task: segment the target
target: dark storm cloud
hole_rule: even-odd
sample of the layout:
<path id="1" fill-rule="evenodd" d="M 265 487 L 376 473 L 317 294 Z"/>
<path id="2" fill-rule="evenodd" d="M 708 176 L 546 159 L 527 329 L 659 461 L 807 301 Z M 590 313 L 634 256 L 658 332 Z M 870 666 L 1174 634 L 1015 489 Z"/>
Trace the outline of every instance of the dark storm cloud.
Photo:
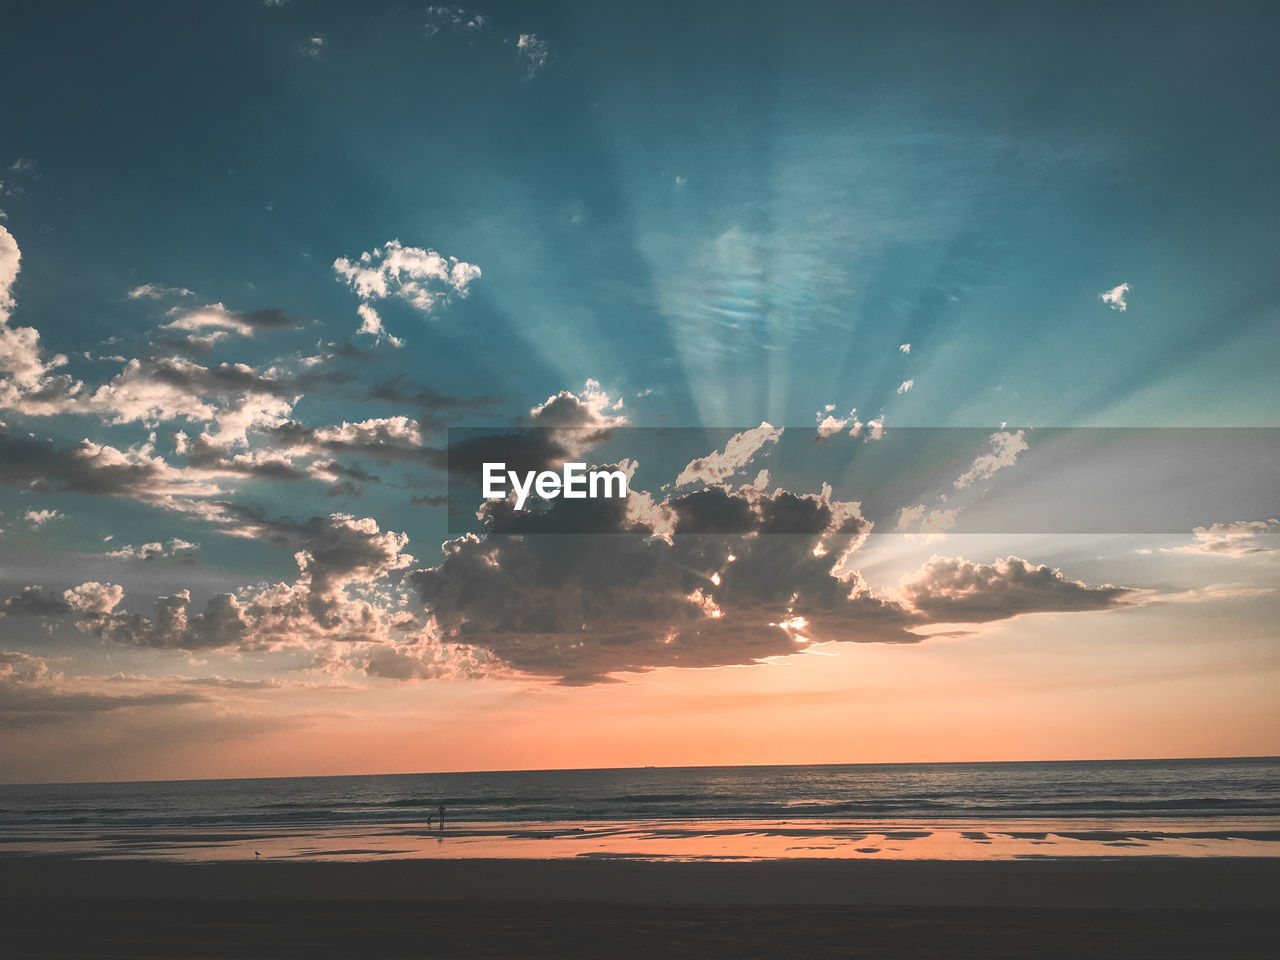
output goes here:
<path id="1" fill-rule="evenodd" d="M 676 499 L 671 505 L 684 529 L 667 540 L 633 535 L 641 520 L 627 517 L 625 501 L 597 500 L 571 522 L 584 533 L 553 536 L 535 534 L 567 527 L 559 500 L 543 513 L 516 513 L 506 501 L 485 503 L 486 537 L 467 536 L 447 543 L 441 566 L 409 575 L 446 638 L 486 648 L 519 670 L 575 683 L 598 682 L 617 671 L 641 671 L 663 666 L 720 666 L 792 654 L 804 648 L 800 638 L 908 642 L 919 639 L 905 629 L 915 621 L 903 608 L 867 595 L 856 581 L 831 575 L 838 556 L 854 548 L 868 529 L 853 507 L 818 496 L 742 491 L 711 496 L 700 492 Z M 708 535 L 696 533 L 737 499 L 743 506 L 745 535 Z M 794 530 L 796 512 L 808 517 L 808 531 L 782 535 L 761 533 L 785 521 Z M 802 629 L 795 620 L 802 614 L 816 629 Z"/>
<path id="2" fill-rule="evenodd" d="M 710 487 L 657 502 L 633 490 L 631 500 L 550 501 L 543 509 L 516 511 L 510 501 L 487 501 L 480 509 L 485 531 L 446 542 L 441 565 L 408 574 L 445 639 L 485 649 L 520 671 L 574 684 L 601 682 L 614 674 L 671 666 L 698 667 L 748 663 L 801 652 L 809 642 L 918 642 L 923 638 L 912 629 L 943 621 L 989 622 L 1027 613 L 1102 610 L 1121 605 L 1133 591 L 1113 586 L 1092 587 L 1012 556 L 989 565 L 935 558 L 896 592 L 876 595 L 848 562 L 871 531 L 857 504 L 832 500 L 829 487 L 815 495 L 744 488 Z"/>
<path id="3" fill-rule="evenodd" d="M 20 593 L 9 597 L 0 604 L 0 616 L 26 616 L 59 617 L 69 613 L 71 608 L 63 597 L 45 592 L 42 587 L 28 586 Z"/>

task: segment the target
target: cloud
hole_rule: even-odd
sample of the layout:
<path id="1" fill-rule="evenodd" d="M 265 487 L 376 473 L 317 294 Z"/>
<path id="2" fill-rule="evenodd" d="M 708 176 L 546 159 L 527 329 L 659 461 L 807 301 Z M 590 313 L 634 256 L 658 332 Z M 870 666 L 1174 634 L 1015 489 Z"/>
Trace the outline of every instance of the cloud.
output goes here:
<path id="1" fill-rule="evenodd" d="M 363 322 L 357 331 L 357 335 L 373 335 L 378 342 L 386 341 L 394 348 L 399 348 L 404 345 L 402 340 L 391 335 L 385 330 L 380 315 L 369 303 L 360 303 L 357 308 L 357 312 Z"/>
<path id="2" fill-rule="evenodd" d="M 861 432 L 863 425 L 857 418 L 857 410 L 852 408 L 846 417 L 836 417 L 831 413 L 835 408 L 835 404 L 828 404 L 822 411 L 818 411 L 815 416 L 817 423 L 817 441 L 824 441 L 842 431 L 846 426 L 850 426 L 849 435 L 856 436 Z"/>
<path id="3" fill-rule="evenodd" d="M 158 352 L 179 355 L 203 356 L 209 352 L 219 343 L 228 338 L 228 333 L 224 330 L 216 330 L 204 335 L 193 334 L 185 337 L 163 338 L 154 345 Z"/>
<path id="4" fill-rule="evenodd" d="M 692 461 L 684 467 L 675 480 L 675 487 L 680 487 L 698 483 L 710 485 L 726 481 L 749 464 L 766 444 L 776 444 L 782 435 L 784 428 L 775 427 L 763 421 L 758 427 L 736 434 L 729 439 L 724 449 Z"/>
<path id="5" fill-rule="evenodd" d="M 899 510 L 896 528 L 899 532 L 908 532 L 918 524 L 918 533 L 933 537 L 953 527 L 957 522 L 961 509 L 957 508 L 944 509 L 940 508 L 928 509 L 923 503 Z"/>
<path id="6" fill-rule="evenodd" d="M 673 497 L 662 505 L 675 516 L 670 540 L 658 537 L 621 501 L 596 501 L 580 535 L 538 536 L 541 530 L 564 530 L 565 501 L 554 501 L 543 514 L 515 513 L 506 502 L 488 501 L 481 510 L 487 533 L 467 535 L 444 544 L 445 560 L 437 567 L 409 574 L 444 639 L 486 649 L 519 671 L 571 683 L 599 682 L 615 672 L 647 670 L 662 666 L 711 666 L 751 662 L 798 653 L 809 640 L 913 641 L 908 614 L 871 596 L 858 577 L 833 573 L 871 532 L 856 504 L 833 500 L 829 487 L 814 495 L 712 487 Z M 736 529 L 736 535 L 707 534 L 708 529 Z"/>
<path id="7" fill-rule="evenodd" d="M 186 692 L 151 691 L 127 694 L 110 694 L 89 689 L 84 681 L 70 682 L 50 669 L 47 660 L 20 652 L 0 652 L 0 728 L 20 728 L 37 724 L 53 723 L 127 708 L 182 705 L 203 702 L 208 698 L 198 693 Z"/>
<path id="8" fill-rule="evenodd" d="M 152 426 L 166 420 L 221 421 L 220 431 L 242 438 L 245 427 L 261 423 L 274 423 L 284 419 L 293 401 L 283 399 L 287 389 L 301 384 L 262 376 L 245 364 L 223 364 L 213 369 L 176 356 L 130 360 L 114 379 L 90 392 L 81 381 L 52 372 L 67 363 L 65 355 L 45 356 L 35 328 L 9 328 L 7 320 L 12 301 L 7 285 L 0 284 L 0 408 L 16 409 L 26 416 L 51 416 L 61 414 L 98 415 L 111 424 L 138 421 Z M 180 315 L 165 328 L 195 331 L 214 326 L 212 338 L 232 330 L 245 335 L 256 329 L 293 324 L 293 320 L 274 308 L 244 314 L 227 311 L 219 305 Z M 18 256 L 16 244 L 12 244 L 11 266 L 3 266 L 5 239 L 13 241 L 6 231 L 0 238 L 0 273 L 7 269 L 16 277 Z"/>
<path id="9" fill-rule="evenodd" d="M 416 418 L 424 431 L 439 429 L 446 421 L 467 411 L 476 411 L 491 408 L 499 402 L 497 397 L 486 395 L 469 398 L 461 398 L 445 395 L 429 385 L 414 381 L 402 374 L 391 379 L 374 385 L 365 396 L 368 401 L 414 407 L 418 415 Z"/>
<path id="10" fill-rule="evenodd" d="M 922 520 L 926 513 L 927 507 L 923 504 L 919 504 L 914 506 L 901 508 L 898 513 L 898 517 L 896 529 L 901 532 L 905 532 L 911 529 L 911 527 Z"/>
<path id="11" fill-rule="evenodd" d="M 179 538 L 172 538 L 166 543 L 156 542 L 146 543 L 139 546 L 126 545 L 116 550 L 107 552 L 106 556 L 118 559 L 151 561 L 157 559 L 191 559 L 199 549 L 199 544 L 186 541 Z"/>
<path id="12" fill-rule="evenodd" d="M 338 279 L 348 285 L 364 301 L 362 307 L 387 298 L 399 298 L 423 313 L 430 314 L 440 305 L 448 302 L 451 296 L 467 297 L 471 283 L 481 276 L 480 267 L 453 257 L 445 257 L 431 249 L 404 246 L 397 240 L 393 240 L 362 254 L 355 261 L 342 256 L 333 261 L 333 269 Z M 370 324 L 369 318 L 362 311 L 362 333 Z"/>
<path id="13" fill-rule="evenodd" d="M 21 252 L 16 240 L 5 227 L 0 226 L 0 321 L 6 321 L 14 305 L 12 289 L 20 269 Z"/>
<path id="14" fill-rule="evenodd" d="M 152 441 L 122 449 L 86 439 L 71 447 L 57 448 L 46 442 L 26 437 L 16 437 L 0 425 L 0 482 L 39 492 L 68 492 L 130 500 L 217 523 L 228 523 L 231 517 L 223 498 L 227 491 L 210 472 L 185 470 L 174 467 L 155 455 Z"/>
<path id="15" fill-rule="evenodd" d="M 0 408 L 17 407 L 23 397 L 50 386 L 47 380 L 53 370 L 66 364 L 68 359 L 62 354 L 46 357 L 39 343 L 39 332 L 32 327 L 9 327 L 9 320 L 15 305 L 13 290 L 20 269 L 21 251 L 12 234 L 4 227 L 0 225 Z M 59 379 L 69 383 L 66 377 Z"/>
<path id="16" fill-rule="evenodd" d="M 1103 610 L 1125 605 L 1125 599 L 1135 592 L 1130 589 L 1107 585 L 1091 587 L 1081 581 L 1067 579 L 1061 571 L 1013 557 L 998 559 L 993 564 L 977 564 L 962 558 L 946 558 L 935 556 L 916 573 L 903 579 L 899 591 L 905 605 L 933 622 L 989 622 L 1036 612 L 1071 612 Z"/>
<path id="17" fill-rule="evenodd" d="M 533 78 L 536 74 L 544 68 L 550 56 L 550 45 L 532 33 L 519 35 L 516 42 L 517 53 L 523 61 L 529 78 Z"/>
<path id="18" fill-rule="evenodd" d="M 126 296 L 131 299 L 139 299 L 162 300 L 195 296 L 193 291 L 184 287 L 168 287 L 149 283 L 133 287 Z"/>
<path id="19" fill-rule="evenodd" d="M 990 479 L 1000 470 L 1013 465 L 1019 453 L 1029 448 L 1022 430 L 1014 432 L 1000 430 L 988 437 L 981 451 L 968 468 L 951 485 L 957 490 L 964 490 L 972 486 L 976 481 Z M 922 503 L 900 509 L 897 516 L 896 531 L 907 533 L 917 533 L 932 539 L 943 539 L 942 534 L 955 526 L 966 505 L 942 506 L 948 503 L 948 495 L 942 494 L 935 499 L 935 506 L 931 508 Z"/>
<path id="20" fill-rule="evenodd" d="M 435 5 L 427 7 L 424 31 L 427 37 L 435 36 L 445 30 L 463 34 L 476 32 L 483 28 L 486 20 L 482 14 L 468 11 L 458 6 Z"/>
<path id="21" fill-rule="evenodd" d="M 903 343 L 899 347 L 900 352 L 904 354 L 910 354 L 912 343 Z"/>
<path id="22" fill-rule="evenodd" d="M 612 398 L 595 379 L 588 379 L 579 393 L 563 390 L 530 409 L 522 423 L 529 426 L 547 429 L 554 443 L 562 447 L 567 458 L 574 459 L 608 439 L 614 429 L 625 426 L 630 422 L 624 410 L 622 397 Z"/>
<path id="23" fill-rule="evenodd" d="M 294 581 L 252 586 L 213 596 L 198 615 L 193 609 L 190 590 L 184 589 L 156 598 L 149 617 L 120 610 L 125 594 L 119 585 L 91 582 L 63 591 L 67 611 L 75 616 L 79 630 L 109 642 L 158 649 L 252 651 L 298 648 L 308 650 L 330 642 L 371 644 L 414 641 L 430 642 L 417 618 L 406 608 L 407 595 L 378 582 L 407 569 L 415 559 L 405 551 L 407 535 L 380 529 L 375 519 L 338 514 L 301 523 L 263 519 L 251 521 L 256 537 L 293 548 L 299 575 Z M 42 594 L 20 603 L 28 608 L 45 599 Z"/>
<path id="24" fill-rule="evenodd" d="M 130 360 L 120 374 L 88 396 L 67 404 L 68 412 L 95 412 L 112 423 L 141 422 L 149 425 L 179 419 L 195 422 L 217 422 L 228 437 L 242 438 L 246 429 L 252 426 L 273 425 L 283 421 L 292 407 L 298 386 L 295 382 L 263 376 L 247 365 L 224 363 L 216 367 L 206 367 L 181 357 L 161 357 L 144 360 Z"/>
<path id="25" fill-rule="evenodd" d="M 402 461 L 423 461 L 443 469 L 446 459 L 442 450 L 424 445 L 421 425 L 415 420 L 401 415 L 321 427 L 308 427 L 295 421 L 278 424 L 265 431 L 267 435 L 288 457 L 308 457 L 346 455 L 357 455 L 382 463 Z"/>
<path id="26" fill-rule="evenodd" d="M 588 379 L 579 393 L 563 390 L 531 408 L 527 415 L 513 419 L 511 429 L 498 428 L 478 430 L 459 439 L 452 438 L 445 458 L 433 452 L 428 462 L 448 469 L 455 478 L 468 478 L 479 483 L 483 462 L 506 462 L 508 469 L 520 471 L 555 469 L 567 462 L 581 461 L 592 449 L 611 438 L 614 430 L 630 424 L 621 397 L 612 397 L 595 379 Z"/>
<path id="27" fill-rule="evenodd" d="M 64 596 L 48 593 L 40 586 L 27 586 L 21 593 L 6 598 L 0 605 L 0 616 L 27 616 L 56 617 L 65 615 L 72 610 Z"/>
<path id="28" fill-rule="evenodd" d="M 45 509 L 39 510 L 29 509 L 24 513 L 24 518 L 31 530 L 38 530 L 46 524 L 54 520 L 61 519 L 65 519 L 65 514 L 53 509 Z"/>
<path id="29" fill-rule="evenodd" d="M 110 615 L 124 598 L 124 591 L 121 586 L 93 581 L 65 590 L 63 596 L 70 609 L 77 611 L 83 616 L 90 619 L 98 619 Z"/>
<path id="30" fill-rule="evenodd" d="M 627 499 L 574 504 L 562 499 L 547 502 L 534 511 L 516 511 L 510 501 L 486 500 L 476 512 L 483 529 L 446 542 L 438 566 L 408 571 L 404 581 L 417 590 L 439 642 L 483 650 L 518 673 L 573 684 L 596 683 L 665 666 L 697 667 L 752 663 L 798 653 L 819 642 L 918 642 L 921 627 L 948 621 L 989 622 L 1028 613 L 1110 609 L 1138 600 L 1131 588 L 1089 585 L 1012 556 L 989 565 L 936 557 L 889 594 L 877 594 L 855 568 L 854 559 L 872 530 L 857 501 L 836 501 L 826 483 L 816 495 L 768 488 L 767 470 L 752 484 L 728 484 L 781 430 L 764 424 L 734 436 L 723 449 L 688 464 L 673 487 L 704 486 L 660 499 L 633 487 Z M 923 504 L 905 511 L 908 520 L 938 531 L 954 524 L 959 508 L 929 510 Z M 634 474 L 634 462 L 605 466 Z"/>
<path id="31" fill-rule="evenodd" d="M 900 395 L 910 391 L 914 385 L 914 379 L 908 379 L 901 383 L 896 390 L 896 393 Z"/>
<path id="32" fill-rule="evenodd" d="M 1019 453 L 1028 449 L 1024 430 L 996 432 L 987 440 L 987 450 L 976 457 L 971 466 L 954 481 L 954 488 L 964 489 L 978 480 L 990 479 L 996 472 L 1015 463 Z"/>
<path id="33" fill-rule="evenodd" d="M 174 309 L 169 312 L 176 318 L 162 325 L 162 329 L 190 332 L 221 330 L 251 338 L 258 330 L 285 329 L 295 327 L 298 321 L 278 308 L 268 308 L 252 311 L 232 311 L 219 302 L 191 310 Z M 139 287 L 130 293 L 131 297 L 145 288 Z"/>
<path id="34" fill-rule="evenodd" d="M 318 58 L 324 53 L 327 48 L 327 42 L 325 38 L 317 35 L 307 38 L 299 44 L 299 51 L 305 56 L 313 58 Z"/>
<path id="35" fill-rule="evenodd" d="M 1126 297 L 1130 289 L 1129 283 L 1123 283 L 1104 292 L 1099 295 L 1102 302 L 1106 303 L 1111 309 L 1123 312 L 1127 310 L 1127 306 Z"/>
<path id="36" fill-rule="evenodd" d="M 47 661 L 42 658 L 16 651 L 0 651 L 0 682 L 32 682 L 44 679 L 51 674 Z"/>
<path id="37" fill-rule="evenodd" d="M 1268 520 L 1219 523 L 1193 528 L 1196 543 L 1166 549 L 1165 552 L 1232 558 L 1238 558 L 1275 552 L 1276 548 L 1275 534 L 1280 534 L 1280 520 L 1273 518 Z"/>

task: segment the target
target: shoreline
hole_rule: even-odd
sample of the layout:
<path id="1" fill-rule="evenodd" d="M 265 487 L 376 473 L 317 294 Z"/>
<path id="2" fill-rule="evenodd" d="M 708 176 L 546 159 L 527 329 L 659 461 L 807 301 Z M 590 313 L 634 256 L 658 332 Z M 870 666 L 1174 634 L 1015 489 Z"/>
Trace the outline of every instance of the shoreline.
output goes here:
<path id="1" fill-rule="evenodd" d="M 0 831 L 0 858 L 55 856 L 88 859 L 132 859 L 183 862 L 426 860 L 473 859 L 710 861 L 816 859 L 938 861 L 1121 858 L 1280 858 L 1280 818 L 1246 817 L 1140 819 L 1132 818 L 991 819 L 763 820 L 661 819 L 502 822 L 450 821 L 445 830 L 412 822 L 370 823 L 250 823 L 208 827 L 94 825 L 76 830 L 47 824 Z"/>

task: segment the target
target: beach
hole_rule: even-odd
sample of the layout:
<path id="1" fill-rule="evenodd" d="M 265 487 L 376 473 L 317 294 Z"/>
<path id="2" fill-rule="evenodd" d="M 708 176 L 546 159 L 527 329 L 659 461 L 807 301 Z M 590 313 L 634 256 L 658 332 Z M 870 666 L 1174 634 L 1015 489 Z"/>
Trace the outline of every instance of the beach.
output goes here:
<path id="1" fill-rule="evenodd" d="M 1268 957 L 1280 928 L 1280 858 L 1088 858 L 1003 861 L 857 861 L 834 859 L 739 862 L 607 860 L 431 860 L 196 863 L 35 857 L 0 861 L 0 907 L 9 955 L 39 957 L 270 957 L 792 956 L 1087 957 Z"/>
<path id="2" fill-rule="evenodd" d="M 929 765 L 537 771 L 195 782 L 22 785 L 0 787 L 0 917 L 9 954 L 34 957 L 1125 957 L 1267 957 L 1280 931 L 1280 760 L 1257 759 L 1106 763 Z"/>

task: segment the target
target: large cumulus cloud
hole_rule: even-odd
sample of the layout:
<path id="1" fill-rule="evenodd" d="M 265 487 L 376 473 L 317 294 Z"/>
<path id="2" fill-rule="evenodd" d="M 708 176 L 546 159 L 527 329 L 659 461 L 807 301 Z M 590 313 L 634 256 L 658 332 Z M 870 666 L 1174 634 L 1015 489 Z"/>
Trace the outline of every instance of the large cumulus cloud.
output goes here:
<path id="1" fill-rule="evenodd" d="M 870 595 L 857 575 L 834 572 L 871 529 L 854 503 L 835 501 L 827 488 L 818 494 L 764 493 L 752 487 L 710 487 L 669 499 L 661 505 L 674 517 L 666 539 L 623 501 L 589 501 L 585 507 L 554 500 L 545 512 L 515 512 L 507 501 L 491 501 L 482 510 L 487 532 L 447 542 L 443 564 L 409 575 L 444 637 L 487 648 L 519 670 L 576 683 L 599 681 L 612 672 L 645 670 L 661 666 L 718 666 L 795 653 L 807 640 L 906 641 L 918 639 L 906 631 L 913 619 L 900 607 Z M 583 532 L 554 534 L 571 526 Z M 580 511 L 571 521 L 559 514 Z"/>
<path id="2" fill-rule="evenodd" d="M 661 499 L 634 489 L 627 500 L 549 501 L 532 510 L 516 511 L 511 501 L 487 501 L 478 512 L 484 529 L 446 542 L 441 564 L 409 575 L 442 638 L 485 649 L 517 670 L 570 683 L 600 682 L 616 674 L 671 666 L 700 667 L 750 663 L 800 652 L 811 642 L 915 642 L 923 638 L 915 629 L 943 621 L 988 622 L 1028 613 L 1100 610 L 1123 604 L 1133 591 L 1111 586 L 1094 587 L 1014 556 L 985 565 L 960 558 L 934 558 L 895 590 L 876 594 L 856 569 L 856 553 L 872 531 L 857 502 L 836 500 L 825 483 L 818 493 L 799 493 L 734 481 L 765 443 L 776 442 L 780 430 L 764 425 L 734 437 L 724 449 L 694 461 L 681 472 L 678 486 L 696 487 Z M 612 465 L 633 474 L 634 463 Z"/>

